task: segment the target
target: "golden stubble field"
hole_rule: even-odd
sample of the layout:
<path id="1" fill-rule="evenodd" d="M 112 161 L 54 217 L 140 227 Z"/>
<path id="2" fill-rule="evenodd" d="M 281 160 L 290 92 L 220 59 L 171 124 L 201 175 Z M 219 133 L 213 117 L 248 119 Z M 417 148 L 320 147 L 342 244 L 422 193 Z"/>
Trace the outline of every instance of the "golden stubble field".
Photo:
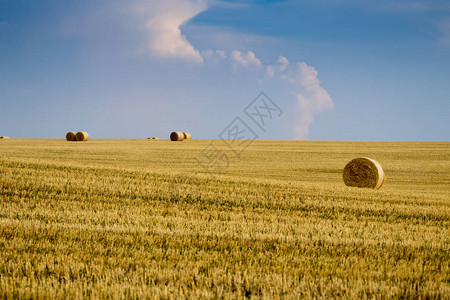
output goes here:
<path id="1" fill-rule="evenodd" d="M 2 140 L 0 144 L 0 298 L 286 298 L 450 298 L 450 143 L 350 142 L 256 141 L 238 157 L 219 141 L 213 141 L 214 149 L 206 139 L 172 143 L 166 140 L 93 140 L 78 143 L 59 140 Z M 367 156 L 380 161 L 388 178 L 379 191 L 346 187 L 342 181 L 342 171 L 347 161 L 360 156 Z M 209 171 L 196 163 L 197 159 L 211 161 L 211 156 L 216 159 Z M 218 158 L 224 154 L 230 158 L 226 165 Z"/>

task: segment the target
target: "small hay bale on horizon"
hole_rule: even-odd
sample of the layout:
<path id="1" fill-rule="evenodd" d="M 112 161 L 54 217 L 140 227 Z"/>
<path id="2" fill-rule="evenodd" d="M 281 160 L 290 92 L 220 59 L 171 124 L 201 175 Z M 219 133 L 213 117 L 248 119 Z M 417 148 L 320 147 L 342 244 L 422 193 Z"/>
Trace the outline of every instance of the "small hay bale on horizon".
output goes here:
<path id="1" fill-rule="evenodd" d="M 68 132 L 66 135 L 66 140 L 69 141 L 76 141 L 76 133 L 74 132 Z"/>
<path id="2" fill-rule="evenodd" d="M 366 188 L 379 189 L 383 184 L 385 180 L 385 174 L 380 164 L 376 161 L 370 158 L 364 157 L 352 159 L 345 167 L 343 173 L 343 178 L 344 182 L 347 186 L 354 187 Z"/>
<path id="3" fill-rule="evenodd" d="M 172 132 L 170 135 L 170 140 L 173 141 L 183 141 L 184 139 L 184 133 L 182 132 Z"/>
<path id="4" fill-rule="evenodd" d="M 0 136 L 0 139 L 10 139 L 10 137 L 6 136 Z"/>
<path id="5" fill-rule="evenodd" d="M 87 132 L 86 132 L 81 131 L 76 133 L 76 141 L 87 141 L 89 138 L 89 136 Z"/>
<path id="6" fill-rule="evenodd" d="M 184 132 L 183 131 L 184 139 L 188 140 L 192 139 L 192 135 L 190 133 Z"/>

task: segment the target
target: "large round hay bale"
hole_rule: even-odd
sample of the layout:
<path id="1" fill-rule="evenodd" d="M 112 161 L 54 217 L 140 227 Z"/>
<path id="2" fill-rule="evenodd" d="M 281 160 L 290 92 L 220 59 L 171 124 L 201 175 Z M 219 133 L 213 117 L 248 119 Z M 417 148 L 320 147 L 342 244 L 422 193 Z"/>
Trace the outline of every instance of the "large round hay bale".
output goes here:
<path id="1" fill-rule="evenodd" d="M 69 141 L 76 141 L 76 133 L 74 132 L 68 132 L 66 135 L 66 140 Z"/>
<path id="2" fill-rule="evenodd" d="M 190 133 L 183 132 L 184 138 L 184 139 L 188 140 L 193 138 L 192 137 Z"/>
<path id="3" fill-rule="evenodd" d="M 11 139 L 7 136 L 0 136 L 0 139 Z"/>
<path id="4" fill-rule="evenodd" d="M 172 141 L 182 141 L 184 140 L 184 136 L 183 132 L 172 132 L 170 135 L 171 142 Z"/>
<path id="5" fill-rule="evenodd" d="M 376 161 L 370 158 L 363 157 L 361 158 L 356 158 L 350 161 L 345 167 L 343 173 L 343 178 L 344 182 L 347 186 L 364 188 L 368 188 L 379 189 L 383 184 L 385 180 L 385 174 L 380 164 Z"/>
<path id="6" fill-rule="evenodd" d="M 87 132 L 81 132 L 81 131 L 76 133 L 76 141 L 87 141 L 89 138 L 89 136 Z"/>

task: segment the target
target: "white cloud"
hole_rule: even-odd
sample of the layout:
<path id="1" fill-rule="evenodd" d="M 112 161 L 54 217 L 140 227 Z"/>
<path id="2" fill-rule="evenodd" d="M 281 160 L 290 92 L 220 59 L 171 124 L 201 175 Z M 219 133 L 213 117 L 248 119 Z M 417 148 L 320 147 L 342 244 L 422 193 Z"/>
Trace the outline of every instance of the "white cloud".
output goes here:
<path id="1" fill-rule="evenodd" d="M 241 66 L 246 68 L 254 66 L 259 68 L 263 66 L 262 65 L 261 61 L 257 58 L 253 52 L 249 51 L 246 53 L 242 53 L 241 51 L 233 50 L 230 55 L 230 59 L 232 62 L 236 70 L 237 66 Z"/>
<path id="2" fill-rule="evenodd" d="M 299 114 L 294 130 L 297 139 L 308 139 L 309 127 L 313 123 L 315 115 L 332 110 L 334 106 L 332 99 L 326 90 L 321 86 L 321 82 L 318 78 L 318 72 L 314 67 L 309 65 L 304 62 L 296 63 L 291 65 L 288 59 L 283 56 L 279 56 L 275 65 L 264 65 L 256 56 L 253 52 L 242 53 L 241 51 L 233 50 L 229 56 L 230 60 L 235 71 L 241 66 L 245 69 L 253 66 L 263 70 L 262 77 L 268 80 L 272 78 L 281 80 L 289 83 L 292 95 L 294 96 Z M 256 82 L 261 85 L 265 82 L 259 77 Z M 208 55 L 217 56 L 216 52 L 209 51 Z M 227 57 L 224 53 L 223 57 Z"/>
<path id="3" fill-rule="evenodd" d="M 207 9 L 207 5 L 206 1 L 200 0 L 150 0 L 139 4 L 138 11 L 145 19 L 145 27 L 148 33 L 149 39 L 149 47 L 152 54 L 162 57 L 168 57 L 179 58 L 197 62 L 203 62 L 203 59 L 198 50 L 193 47 L 181 32 L 180 27 L 201 12 Z"/>
<path id="4" fill-rule="evenodd" d="M 267 76 L 272 77 L 274 77 L 275 73 L 275 68 L 272 66 L 267 66 L 266 68 L 266 72 Z"/>
<path id="5" fill-rule="evenodd" d="M 276 74 L 278 72 L 284 72 L 287 68 L 289 66 L 289 62 L 288 59 L 283 56 L 279 56 L 278 60 L 276 65 L 270 65 L 266 66 L 266 75 L 271 78 L 273 78 Z"/>
<path id="6" fill-rule="evenodd" d="M 300 139 L 307 139 L 309 132 L 309 126 L 313 123 L 315 115 L 323 112 L 332 110 L 334 106 L 332 99 L 326 90 L 321 86 L 321 82 L 317 77 L 318 73 L 316 69 L 312 66 L 307 65 L 305 62 L 300 62 L 287 70 L 287 74 L 279 77 L 282 79 L 290 83 L 295 88 L 301 88 L 293 93 L 296 98 L 298 107 L 300 113 L 300 117 L 295 129 L 296 137 Z"/>
<path id="7" fill-rule="evenodd" d="M 223 50 L 214 50 L 216 51 L 209 49 L 201 51 L 201 56 L 206 60 L 218 59 L 223 60 L 227 59 L 228 57 L 227 53 Z"/>
<path id="8" fill-rule="evenodd" d="M 225 51 L 223 50 L 216 50 L 216 53 L 220 58 L 225 59 L 228 57 Z"/>
<path id="9" fill-rule="evenodd" d="M 289 65 L 289 62 L 287 58 L 283 56 L 279 56 L 278 61 L 279 65 L 278 66 L 278 70 L 281 71 L 285 71 Z"/>

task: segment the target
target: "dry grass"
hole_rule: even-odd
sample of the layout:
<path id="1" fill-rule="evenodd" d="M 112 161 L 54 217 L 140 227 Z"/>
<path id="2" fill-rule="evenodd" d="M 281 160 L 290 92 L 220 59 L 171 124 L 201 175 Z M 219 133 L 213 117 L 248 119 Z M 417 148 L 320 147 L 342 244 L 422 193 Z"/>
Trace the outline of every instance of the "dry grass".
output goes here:
<path id="1" fill-rule="evenodd" d="M 218 140 L 215 145 L 231 157 L 230 167 L 207 172 L 195 162 L 210 141 L 195 140 L 181 146 L 164 140 L 151 144 L 143 140 L 94 140 L 89 143 L 75 144 L 54 140 L 15 140 L 0 146 L 0 297 L 21 298 L 280 298 L 446 298 L 450 292 L 450 196 L 450 143 L 287 142 L 257 141 L 238 159 Z M 348 160 L 360 156 L 374 157 L 383 165 L 389 179 L 380 191 L 346 187 L 342 181 L 342 171 Z M 80 158 L 87 164 L 79 165 Z"/>

